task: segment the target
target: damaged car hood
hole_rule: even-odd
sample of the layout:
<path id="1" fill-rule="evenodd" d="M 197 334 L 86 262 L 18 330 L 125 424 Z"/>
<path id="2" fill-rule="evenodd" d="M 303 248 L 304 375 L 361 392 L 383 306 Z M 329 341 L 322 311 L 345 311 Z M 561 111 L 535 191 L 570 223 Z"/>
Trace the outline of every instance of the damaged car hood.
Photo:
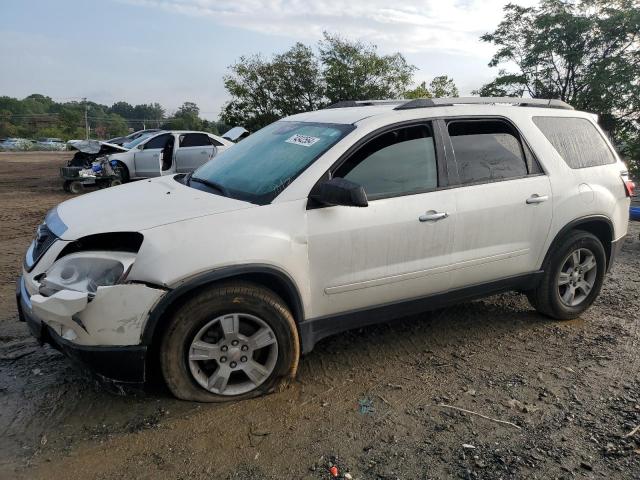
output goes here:
<path id="1" fill-rule="evenodd" d="M 95 154 L 99 153 L 104 154 L 126 152 L 128 149 L 119 145 L 96 140 L 82 140 L 78 141 L 68 142 L 68 148 L 74 150 L 89 154 Z"/>
<path id="2" fill-rule="evenodd" d="M 221 196 L 188 187 L 174 179 L 173 175 L 140 181 L 89 193 L 61 203 L 55 210 L 57 228 L 52 229 L 56 235 L 64 240 L 74 240 L 88 235 L 112 232 L 131 232 L 140 231 L 162 225 L 198 217 L 247 208 L 251 208 L 257 205 Z"/>

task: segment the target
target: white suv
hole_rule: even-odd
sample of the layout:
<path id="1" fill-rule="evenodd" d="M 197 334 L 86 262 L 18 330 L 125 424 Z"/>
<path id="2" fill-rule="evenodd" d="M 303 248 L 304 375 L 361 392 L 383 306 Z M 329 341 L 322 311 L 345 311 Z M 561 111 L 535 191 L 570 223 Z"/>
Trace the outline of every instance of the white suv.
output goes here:
<path id="1" fill-rule="evenodd" d="M 562 102 L 526 99 L 472 98 L 376 102 L 345 102 L 323 110 L 292 116 L 263 128 L 191 174 L 163 177 L 96 192 L 61 204 L 47 215 L 28 251 L 18 289 L 20 315 L 38 338 L 93 366 L 100 375 L 121 381 L 142 382 L 148 369 L 159 366 L 171 391 L 179 398 L 200 401 L 219 401 L 249 397 L 272 390 L 281 379 L 295 375 L 300 354 L 309 352 L 319 339 L 338 332 L 469 299 L 509 290 L 524 291 L 538 311 L 557 320 L 578 317 L 594 300 L 626 233 L 631 189 L 625 167 L 597 125 L 594 115 L 578 112 Z"/>

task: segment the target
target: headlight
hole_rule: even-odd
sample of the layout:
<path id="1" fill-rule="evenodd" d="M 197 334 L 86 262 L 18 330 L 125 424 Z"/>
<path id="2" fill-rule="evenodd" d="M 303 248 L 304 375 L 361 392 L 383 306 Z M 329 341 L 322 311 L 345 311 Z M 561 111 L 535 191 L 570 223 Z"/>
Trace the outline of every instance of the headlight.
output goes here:
<path id="1" fill-rule="evenodd" d="M 68 255 L 55 262 L 40 280 L 42 287 L 49 292 L 68 290 L 91 293 L 95 293 L 98 287 L 115 285 L 124 281 L 135 259 L 135 254 L 126 252 L 96 252 L 82 252 Z"/>

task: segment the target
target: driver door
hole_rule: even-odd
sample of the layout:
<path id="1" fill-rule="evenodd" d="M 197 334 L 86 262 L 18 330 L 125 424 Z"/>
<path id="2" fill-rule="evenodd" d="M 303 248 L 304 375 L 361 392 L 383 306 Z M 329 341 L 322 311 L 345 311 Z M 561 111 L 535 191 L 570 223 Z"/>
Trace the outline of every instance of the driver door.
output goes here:
<path id="1" fill-rule="evenodd" d="M 345 178 L 364 187 L 370 204 L 366 207 L 322 206 L 308 210 L 308 245 L 313 317 L 319 317 L 411 299 L 447 290 L 451 283 L 450 258 L 452 248 L 456 206 L 454 190 L 439 188 L 445 184 L 445 170 L 440 139 L 434 138 L 431 122 L 422 122 L 415 125 L 387 130 L 367 142 L 335 170 L 332 176 Z"/>
<path id="2" fill-rule="evenodd" d="M 135 171 L 135 177 L 153 177 L 160 176 L 161 166 L 160 166 L 162 150 L 172 136 L 170 133 L 166 133 L 155 136 L 142 145 L 141 146 L 142 150 L 137 150 L 134 155 Z"/>

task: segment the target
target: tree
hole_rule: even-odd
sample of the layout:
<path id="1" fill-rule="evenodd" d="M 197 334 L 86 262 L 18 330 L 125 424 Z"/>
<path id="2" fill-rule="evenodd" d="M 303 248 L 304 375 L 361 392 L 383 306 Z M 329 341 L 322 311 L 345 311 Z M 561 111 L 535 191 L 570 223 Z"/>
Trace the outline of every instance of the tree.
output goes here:
<path id="1" fill-rule="evenodd" d="M 499 47 L 489 65 L 514 64 L 517 71 L 500 70 L 497 78 L 476 92 L 482 95 L 530 96 L 536 98 L 552 98 L 564 100 L 577 108 L 597 113 L 601 124 L 628 153 L 638 150 L 640 113 L 640 7 L 636 0 L 578 0 L 571 2 L 560 0 L 544 0 L 538 7 L 525 7 L 509 4 L 504 8 L 505 16 L 494 32 L 483 35 L 480 39 Z"/>
<path id="2" fill-rule="evenodd" d="M 408 64 L 401 54 L 379 55 L 375 46 L 359 42 L 353 42 L 325 33 L 324 38 L 319 44 L 319 54 L 314 53 L 313 49 L 301 43 L 297 43 L 284 53 L 275 55 L 269 60 L 259 55 L 243 56 L 233 65 L 229 67 L 230 73 L 224 77 L 225 86 L 232 99 L 222 108 L 221 120 L 228 125 L 241 125 L 250 130 L 256 130 L 284 116 L 320 108 L 327 104 L 343 100 L 399 98 L 410 83 L 415 67 Z"/>
<path id="3" fill-rule="evenodd" d="M 349 41 L 338 36 L 324 32 L 324 38 L 319 45 L 320 59 L 324 67 L 324 78 L 326 85 L 326 90 L 325 94 L 331 103 L 346 100 L 385 99 L 401 97 L 409 85 L 416 67 L 407 63 L 403 55 L 399 53 L 388 55 L 379 55 L 375 45 Z"/>
<path id="4" fill-rule="evenodd" d="M 425 81 L 424 81 L 415 88 L 405 92 L 404 97 L 409 99 L 426 98 L 459 97 L 459 92 L 454 81 L 446 75 L 436 76 L 430 83 L 428 87 Z"/>
<path id="5" fill-rule="evenodd" d="M 176 130 L 201 130 L 202 126 L 202 121 L 199 117 L 200 108 L 193 102 L 184 102 L 174 115 L 168 122 L 168 128 Z"/>
<path id="6" fill-rule="evenodd" d="M 233 99 L 224 106 L 221 118 L 226 124 L 241 125 L 250 130 L 256 130 L 284 116 L 319 108 L 323 103 L 322 79 L 319 63 L 312 50 L 301 43 L 297 43 L 290 49 L 282 54 L 276 55 L 269 61 L 258 55 L 240 57 L 239 61 L 230 67 L 231 73 L 224 77 L 225 87 Z"/>
<path id="7" fill-rule="evenodd" d="M 120 101 L 114 103 L 110 109 L 111 113 L 117 114 L 126 119 L 131 119 L 135 118 L 135 112 L 134 107 L 130 104 L 124 101 Z"/>

